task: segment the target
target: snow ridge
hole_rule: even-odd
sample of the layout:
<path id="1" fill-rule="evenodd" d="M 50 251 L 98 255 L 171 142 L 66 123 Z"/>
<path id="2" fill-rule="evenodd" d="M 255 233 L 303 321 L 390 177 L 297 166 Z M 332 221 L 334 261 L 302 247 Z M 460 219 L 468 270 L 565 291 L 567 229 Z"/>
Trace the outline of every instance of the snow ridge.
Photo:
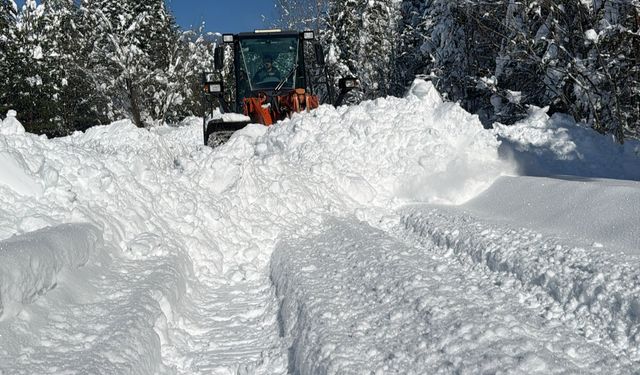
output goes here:
<path id="1" fill-rule="evenodd" d="M 620 356 L 627 356 L 636 362 L 640 359 L 640 260 L 637 256 L 628 255 L 626 264 L 601 250 L 571 246 L 556 238 L 543 236 L 534 230 L 486 223 L 464 214 L 453 214 L 447 210 L 424 207 L 405 208 L 402 220 L 403 225 L 427 242 L 432 241 L 448 250 L 444 255 L 453 257 L 473 268 L 479 265 L 493 272 L 498 280 L 504 273 L 522 283 L 523 287 L 533 293 L 537 299 L 528 303 L 539 306 L 540 315 L 548 319 L 557 319 L 573 327 L 588 339 L 597 340 L 614 349 Z"/>

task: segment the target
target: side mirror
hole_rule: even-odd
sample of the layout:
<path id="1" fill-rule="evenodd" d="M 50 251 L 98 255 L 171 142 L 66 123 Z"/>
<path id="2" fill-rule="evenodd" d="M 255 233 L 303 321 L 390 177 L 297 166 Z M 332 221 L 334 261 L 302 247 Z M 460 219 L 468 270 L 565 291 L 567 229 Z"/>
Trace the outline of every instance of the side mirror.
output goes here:
<path id="1" fill-rule="evenodd" d="M 314 46 L 315 55 L 316 63 L 321 66 L 323 66 L 325 62 L 325 56 L 324 51 L 322 47 L 323 46 L 318 43 L 317 42 Z"/>
<path id="2" fill-rule="evenodd" d="M 219 46 L 215 48 L 214 53 L 214 66 L 216 70 L 220 70 L 223 69 L 224 65 L 224 48 L 223 46 Z"/>

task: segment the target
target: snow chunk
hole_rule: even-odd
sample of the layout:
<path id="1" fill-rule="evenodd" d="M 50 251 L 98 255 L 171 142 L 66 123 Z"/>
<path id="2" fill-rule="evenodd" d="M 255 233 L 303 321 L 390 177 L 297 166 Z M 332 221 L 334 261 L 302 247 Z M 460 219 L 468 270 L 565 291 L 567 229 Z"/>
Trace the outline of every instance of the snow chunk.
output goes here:
<path id="1" fill-rule="evenodd" d="M 442 103 L 442 97 L 434 86 L 432 82 L 420 79 L 416 79 L 412 84 L 406 96 L 414 96 L 428 103 L 432 103 L 434 105 L 438 105 Z"/>
<path id="2" fill-rule="evenodd" d="M 32 58 L 35 60 L 39 60 L 43 59 L 43 52 L 42 47 L 38 45 L 37 47 L 36 45 L 32 51 Z"/>
<path id="3" fill-rule="evenodd" d="M 22 124 L 16 119 L 17 113 L 13 110 L 9 110 L 6 117 L 0 124 L 0 135 L 9 135 L 24 134 L 25 130 Z"/>
<path id="4" fill-rule="evenodd" d="M 506 91 L 507 95 L 507 100 L 511 103 L 519 104 L 521 102 L 522 98 L 522 92 L 518 91 L 514 91 L 508 90 Z"/>
<path id="5" fill-rule="evenodd" d="M 221 119 L 225 122 L 240 122 L 244 121 L 249 122 L 251 121 L 251 118 L 242 114 L 238 113 L 221 113 L 217 108 L 212 114 L 210 119 L 208 120 L 217 120 Z"/>
<path id="6" fill-rule="evenodd" d="M 20 154 L 10 150 L 2 150 L 0 147 L 0 165 L 2 165 L 2 169 L 0 169 L 0 187 L 7 187 L 19 195 L 34 196 L 41 196 L 43 193 L 43 187 L 40 179 L 32 174 L 27 164 Z"/>
<path id="7" fill-rule="evenodd" d="M 598 40 L 598 34 L 594 29 L 590 29 L 585 32 L 585 38 L 593 42 L 597 42 Z"/>

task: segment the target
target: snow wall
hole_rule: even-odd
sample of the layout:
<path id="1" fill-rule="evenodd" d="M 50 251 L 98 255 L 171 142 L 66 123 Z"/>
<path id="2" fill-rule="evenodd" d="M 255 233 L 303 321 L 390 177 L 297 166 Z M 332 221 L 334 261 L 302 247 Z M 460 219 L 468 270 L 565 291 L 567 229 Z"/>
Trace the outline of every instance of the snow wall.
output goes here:
<path id="1" fill-rule="evenodd" d="M 0 241 L 0 320 L 12 315 L 16 311 L 15 304 L 27 304 L 32 302 L 40 295 L 55 287 L 60 273 L 66 270 L 71 270 L 83 266 L 96 251 L 102 240 L 99 231 L 94 226 L 83 224 L 64 224 L 58 226 L 44 229 L 27 234 Z"/>

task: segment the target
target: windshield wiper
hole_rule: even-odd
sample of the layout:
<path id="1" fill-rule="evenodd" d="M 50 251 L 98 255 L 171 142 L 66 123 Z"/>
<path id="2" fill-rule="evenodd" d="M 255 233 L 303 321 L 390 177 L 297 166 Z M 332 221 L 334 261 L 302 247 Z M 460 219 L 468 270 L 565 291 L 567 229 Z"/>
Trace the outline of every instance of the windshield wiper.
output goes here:
<path id="1" fill-rule="evenodd" d="M 280 91 L 286 82 L 292 75 L 296 70 L 298 66 L 298 64 L 294 64 L 293 68 L 292 68 L 282 81 L 281 80 L 275 88 L 274 91 L 275 95 L 276 94 Z"/>

